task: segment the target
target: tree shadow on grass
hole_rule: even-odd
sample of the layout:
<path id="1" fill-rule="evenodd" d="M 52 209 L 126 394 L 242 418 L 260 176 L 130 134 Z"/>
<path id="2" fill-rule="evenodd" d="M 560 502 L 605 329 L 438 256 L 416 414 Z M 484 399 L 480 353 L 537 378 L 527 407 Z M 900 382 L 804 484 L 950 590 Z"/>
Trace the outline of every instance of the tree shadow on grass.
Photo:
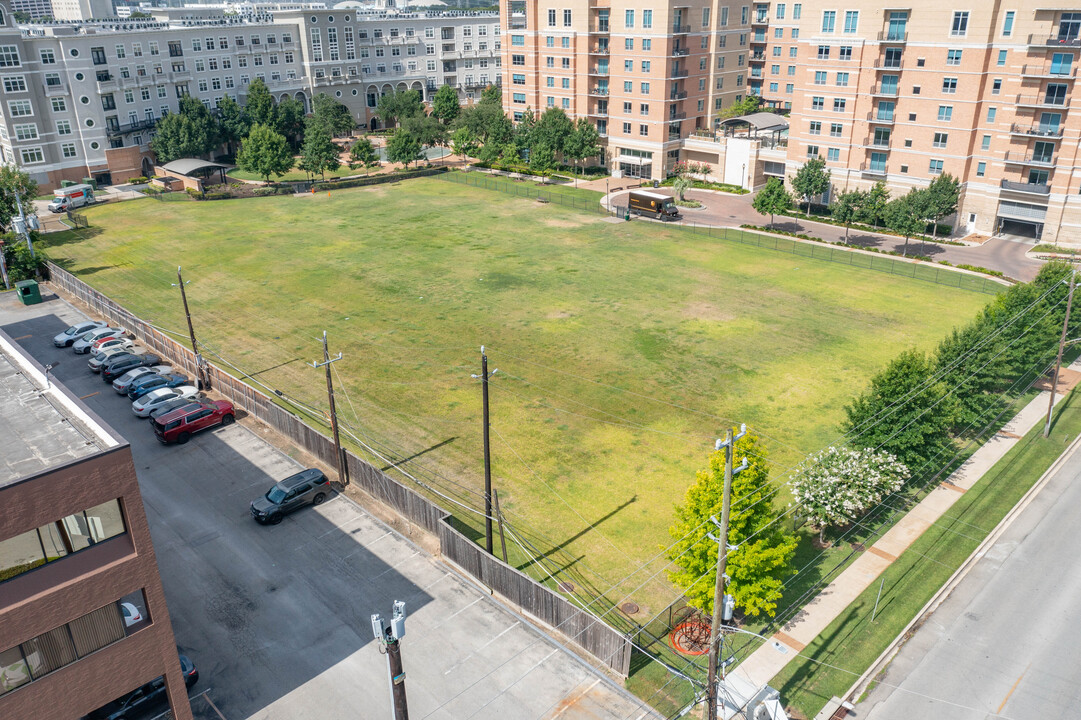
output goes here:
<path id="1" fill-rule="evenodd" d="M 97 236 L 105 232 L 103 228 L 91 226 L 77 230 L 70 230 L 48 233 L 42 236 L 40 244 L 47 248 L 52 248 L 70 244 L 75 244 Z"/>

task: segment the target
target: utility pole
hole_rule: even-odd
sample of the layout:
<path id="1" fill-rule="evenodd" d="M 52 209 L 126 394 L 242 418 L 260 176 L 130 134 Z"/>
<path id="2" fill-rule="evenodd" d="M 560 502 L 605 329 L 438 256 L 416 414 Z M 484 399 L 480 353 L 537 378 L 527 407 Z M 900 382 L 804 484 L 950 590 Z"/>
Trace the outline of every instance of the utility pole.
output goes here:
<path id="1" fill-rule="evenodd" d="M 405 689 L 405 674 L 401 658 L 400 641 L 405 635 L 405 604 L 401 601 L 395 601 L 390 625 L 388 628 L 379 614 L 373 614 L 371 618 L 374 637 L 385 648 L 388 659 L 391 702 L 394 720 L 408 720 L 407 699 Z"/>
<path id="2" fill-rule="evenodd" d="M 23 235 L 27 243 L 31 258 L 36 257 L 30 234 L 31 229 L 37 229 L 36 224 L 36 216 L 32 216 L 34 220 L 28 220 L 25 215 L 17 191 L 15 197 L 18 213 L 13 223 L 16 233 Z"/>
<path id="3" fill-rule="evenodd" d="M 5 286 L 5 290 L 10 290 L 10 285 L 4 253 L 4 242 L 0 239 L 0 274 L 2 274 L 2 278 Z"/>
<path id="4" fill-rule="evenodd" d="M 498 369 L 488 372 L 487 359 L 484 346 L 481 346 L 481 375 L 471 375 L 472 379 L 482 379 L 483 429 L 483 453 L 484 457 L 485 499 L 486 551 L 494 556 L 493 539 L 493 523 L 492 518 L 493 512 L 491 479 L 489 402 L 488 384 L 489 378 L 497 373 Z"/>
<path id="5" fill-rule="evenodd" d="M 201 389 L 206 390 L 211 389 L 211 385 L 209 373 L 206 368 L 206 364 L 198 349 L 191 316 L 187 299 L 185 287 L 187 283 L 182 279 L 182 268 L 178 266 L 177 274 L 178 278 L 178 282 L 172 285 L 180 289 L 190 337 L 193 352 L 195 356 L 196 365 L 197 381 Z"/>
<path id="6" fill-rule="evenodd" d="M 718 526 L 719 533 L 715 538 L 718 544 L 718 552 L 708 664 L 707 697 L 707 720 L 716 720 L 719 708 L 717 670 L 721 636 L 720 627 L 723 614 L 727 620 L 731 618 L 730 612 L 725 593 L 727 553 L 735 548 L 729 546 L 727 541 L 730 515 L 732 481 L 734 476 L 749 466 L 745 457 L 738 468 L 733 468 L 734 442 L 742 438 L 746 433 L 746 425 L 741 425 L 739 434 L 734 436 L 732 429 L 727 429 L 725 440 L 717 439 L 716 450 L 725 449 L 725 471 L 723 491 L 722 515 L 720 523 L 713 519 Z"/>
<path id="7" fill-rule="evenodd" d="M 327 341 L 327 332 L 324 330 L 322 339 L 323 355 L 323 363 L 307 363 L 314 368 L 324 367 L 326 372 L 326 378 L 330 412 L 331 425 L 337 460 L 336 464 L 339 476 L 339 480 L 343 486 L 348 485 L 349 481 L 344 454 L 341 445 L 336 410 L 334 392 L 331 373 L 331 364 L 343 358 L 341 351 L 335 358 L 330 358 Z"/>
<path id="8" fill-rule="evenodd" d="M 1066 340 L 1072 305 L 1072 300 L 1076 283 L 1076 267 L 1071 273 L 1066 311 L 1057 356 L 1054 373 L 1052 379 L 1050 396 L 1043 437 L 1047 438 L 1050 432 L 1052 415 L 1063 353 Z"/>

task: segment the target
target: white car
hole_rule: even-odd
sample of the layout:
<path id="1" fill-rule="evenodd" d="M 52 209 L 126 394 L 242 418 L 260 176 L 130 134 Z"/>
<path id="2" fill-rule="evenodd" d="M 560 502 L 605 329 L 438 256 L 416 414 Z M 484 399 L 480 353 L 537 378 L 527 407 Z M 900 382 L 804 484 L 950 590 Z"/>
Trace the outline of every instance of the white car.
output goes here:
<path id="1" fill-rule="evenodd" d="M 134 347 L 134 341 L 129 338 L 121 336 L 104 338 L 95 342 L 91 349 L 92 352 L 96 353 L 112 347 L 122 347 L 129 350 Z"/>
<path id="2" fill-rule="evenodd" d="M 54 337 L 53 342 L 56 347 L 69 347 L 87 333 L 98 328 L 104 327 L 106 323 L 99 321 L 87 321 L 72 326 Z"/>
<path id="3" fill-rule="evenodd" d="M 72 346 L 75 354 L 84 354 L 90 352 L 94 343 L 101 339 L 105 338 L 120 337 L 124 335 L 125 331 L 119 328 L 105 326 L 94 329 L 86 333 L 75 341 Z"/>
<path id="4" fill-rule="evenodd" d="M 125 395 L 131 388 L 132 382 L 149 373 L 153 373 L 165 375 L 173 372 L 172 366 L 162 365 L 157 366 L 149 367 L 142 366 L 132 369 L 113 382 L 113 388 L 118 394 Z"/>
<path id="5" fill-rule="evenodd" d="M 121 607 L 125 624 L 125 627 L 129 627 L 139 622 L 143 619 L 141 614 L 136 606 L 130 603 L 125 602 L 121 603 Z"/>
<path id="6" fill-rule="evenodd" d="M 153 390 L 132 403 L 132 411 L 139 417 L 148 417 L 153 410 L 162 404 L 176 398 L 192 398 L 199 392 L 195 386 L 186 385 L 173 388 L 160 388 Z"/>
<path id="7" fill-rule="evenodd" d="M 94 355 L 88 362 L 89 369 L 94 372 L 100 372 L 102 366 L 110 357 L 134 351 L 118 346 L 114 347 L 108 348 Z"/>

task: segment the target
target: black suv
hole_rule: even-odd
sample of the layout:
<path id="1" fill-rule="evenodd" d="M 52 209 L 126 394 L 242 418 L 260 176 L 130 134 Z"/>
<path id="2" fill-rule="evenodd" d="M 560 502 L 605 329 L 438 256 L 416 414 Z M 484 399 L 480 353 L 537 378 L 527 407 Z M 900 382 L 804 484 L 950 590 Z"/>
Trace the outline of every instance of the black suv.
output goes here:
<path id="1" fill-rule="evenodd" d="M 251 513 L 257 522 L 268 524 L 279 524 L 285 515 L 308 503 L 315 505 L 321 504 L 331 490 L 329 481 L 319 469 L 306 469 L 277 483 L 265 495 L 251 502 Z"/>
<path id="2" fill-rule="evenodd" d="M 86 716 L 86 720 L 133 720 L 138 717 L 150 717 L 161 712 L 168 704 L 164 681 L 161 676 L 150 682 L 90 713 Z M 179 659 L 186 687 L 190 689 L 198 681 L 199 675 L 193 663 L 187 656 L 180 654 Z"/>
<path id="3" fill-rule="evenodd" d="M 152 366 L 161 364 L 161 358 L 151 354 L 138 355 L 132 354 L 124 354 L 107 360 L 101 369 L 101 378 L 107 383 L 111 383 L 126 372 L 140 366 Z"/>

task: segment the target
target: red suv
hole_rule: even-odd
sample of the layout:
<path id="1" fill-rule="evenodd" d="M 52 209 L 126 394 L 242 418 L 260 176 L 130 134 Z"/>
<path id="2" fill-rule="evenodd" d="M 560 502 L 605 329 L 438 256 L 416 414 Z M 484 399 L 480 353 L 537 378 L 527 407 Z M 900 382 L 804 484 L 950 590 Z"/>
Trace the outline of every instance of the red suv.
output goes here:
<path id="1" fill-rule="evenodd" d="M 191 435 L 202 430 L 220 425 L 228 425 L 235 422 L 234 405 L 227 401 L 210 401 L 185 405 L 153 420 L 153 428 L 158 440 L 165 444 L 174 443 L 184 444 L 189 440 Z"/>

